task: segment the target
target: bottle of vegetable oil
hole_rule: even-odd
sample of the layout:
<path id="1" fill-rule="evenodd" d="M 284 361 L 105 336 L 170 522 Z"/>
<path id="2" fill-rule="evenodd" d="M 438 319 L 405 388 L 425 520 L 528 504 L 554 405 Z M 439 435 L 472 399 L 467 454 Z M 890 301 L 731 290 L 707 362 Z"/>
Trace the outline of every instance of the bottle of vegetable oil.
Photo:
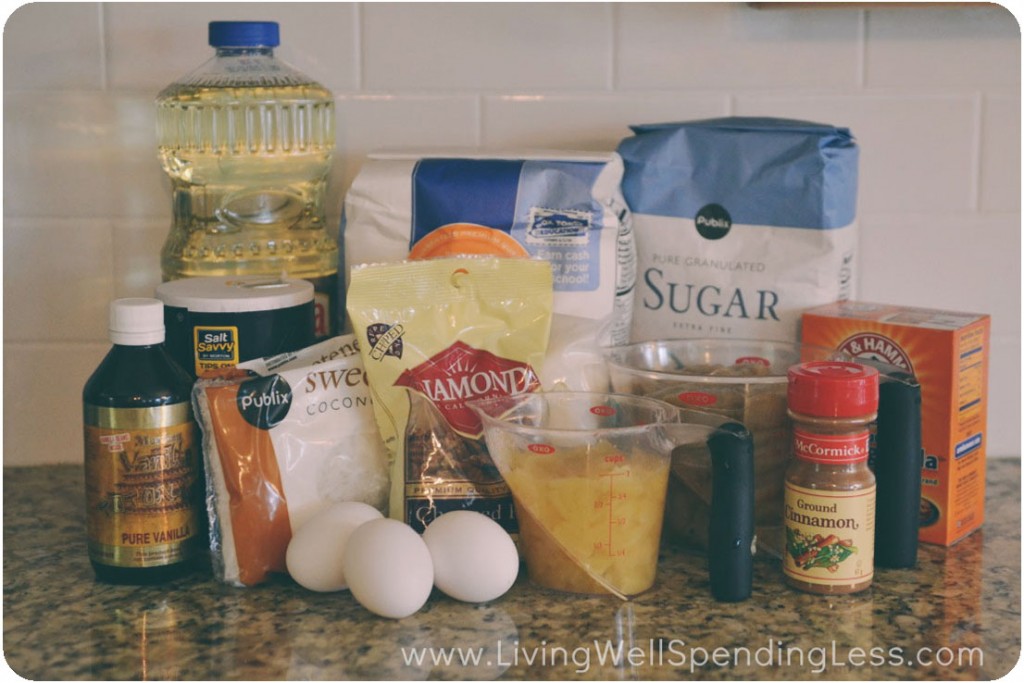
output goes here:
<path id="1" fill-rule="evenodd" d="M 276 22 L 210 22 L 208 43 L 217 50 L 215 56 L 190 74 L 165 88 L 157 97 L 157 128 L 160 160 L 173 188 L 173 223 L 161 256 L 164 281 L 194 276 L 283 275 L 312 281 L 316 290 L 317 337 L 333 335 L 338 254 L 336 238 L 325 229 L 325 187 L 335 143 L 333 95 L 326 88 L 274 57 L 273 50 L 279 43 L 279 30 Z"/>
<path id="2" fill-rule="evenodd" d="M 113 301 L 110 308 L 110 337 L 113 347 L 84 386 L 83 397 L 88 554 L 98 579 L 115 583 L 155 583 L 182 576 L 193 568 L 206 538 L 202 510 L 202 481 L 197 432 L 190 405 L 192 378 L 174 362 L 164 347 L 164 306 L 158 299 L 132 298 Z"/>

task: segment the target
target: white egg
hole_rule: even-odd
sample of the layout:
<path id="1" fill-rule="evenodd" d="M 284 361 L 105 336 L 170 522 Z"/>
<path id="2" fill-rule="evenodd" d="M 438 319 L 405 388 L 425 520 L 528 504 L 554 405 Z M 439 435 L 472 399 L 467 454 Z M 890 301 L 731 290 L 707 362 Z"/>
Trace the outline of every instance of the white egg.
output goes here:
<path id="1" fill-rule="evenodd" d="M 346 585 L 342 562 L 350 535 L 361 525 L 372 520 L 382 518 L 381 512 L 369 505 L 361 502 L 350 501 L 332 504 L 310 518 L 294 533 L 286 552 L 286 567 L 292 578 L 302 586 L 313 591 L 326 592 L 342 590 Z"/>
<path id="2" fill-rule="evenodd" d="M 394 519 L 379 519 L 367 522 L 356 529 L 350 536 L 342 562 L 344 575 L 353 596 L 367 609 L 381 616 L 398 619 L 414 614 L 426 603 L 433 586 L 433 566 L 430 554 L 422 538 L 408 525 Z"/>
<path id="3" fill-rule="evenodd" d="M 517 578 L 519 567 L 518 552 L 509 534 L 493 519 L 478 512 L 459 510 L 440 515 L 426 529 L 422 537 L 430 552 L 433 563 L 435 584 L 439 590 L 456 599 L 467 602 L 484 602 L 496 599 L 508 591 Z"/>

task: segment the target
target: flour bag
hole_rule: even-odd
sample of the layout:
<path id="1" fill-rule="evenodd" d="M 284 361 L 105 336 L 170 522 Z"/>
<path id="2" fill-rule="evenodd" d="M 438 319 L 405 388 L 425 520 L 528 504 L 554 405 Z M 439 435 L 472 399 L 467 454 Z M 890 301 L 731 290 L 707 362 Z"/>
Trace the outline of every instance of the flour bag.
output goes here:
<path id="1" fill-rule="evenodd" d="M 858 149 L 849 129 L 802 121 L 772 118 L 731 117 L 679 123 L 633 126 L 634 135 L 622 141 L 617 149 L 625 164 L 623 193 L 633 213 L 638 269 L 631 341 L 673 338 L 713 337 L 797 341 L 800 315 L 808 307 L 851 298 L 855 288 L 857 233 L 855 219 Z"/>
<path id="2" fill-rule="evenodd" d="M 465 255 L 538 258 L 550 262 L 554 280 L 554 314 L 546 361 L 537 370 L 545 389 L 604 390 L 608 382 L 601 347 L 628 342 L 636 271 L 635 248 L 629 214 L 621 194 L 622 162 L 615 153 L 553 153 L 549 154 L 433 157 L 399 154 L 371 155 L 346 195 L 340 238 L 346 287 L 350 284 L 353 265 Z"/>

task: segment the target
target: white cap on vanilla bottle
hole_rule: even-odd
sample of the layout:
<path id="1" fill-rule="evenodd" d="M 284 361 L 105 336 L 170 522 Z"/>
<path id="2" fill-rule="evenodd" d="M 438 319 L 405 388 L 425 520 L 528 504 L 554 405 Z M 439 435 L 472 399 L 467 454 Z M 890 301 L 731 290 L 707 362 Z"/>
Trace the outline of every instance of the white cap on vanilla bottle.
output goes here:
<path id="1" fill-rule="evenodd" d="M 160 300 L 149 298 L 124 298 L 111 301 L 109 313 L 109 336 L 112 343 L 125 346 L 142 346 L 162 343 L 165 338 L 164 315 L 164 305 Z"/>

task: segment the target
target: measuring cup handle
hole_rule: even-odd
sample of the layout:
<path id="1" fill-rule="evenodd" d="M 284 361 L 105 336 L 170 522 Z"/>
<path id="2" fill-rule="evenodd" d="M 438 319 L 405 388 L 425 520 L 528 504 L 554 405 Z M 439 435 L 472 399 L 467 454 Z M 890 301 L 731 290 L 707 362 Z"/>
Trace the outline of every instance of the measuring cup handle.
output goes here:
<path id="1" fill-rule="evenodd" d="M 712 497 L 710 509 L 709 548 L 709 573 L 712 595 L 716 600 L 728 602 L 742 601 L 749 597 L 752 589 L 754 518 L 754 474 L 752 437 L 744 426 L 734 422 L 721 425 L 707 439 L 712 465 Z"/>
<path id="2" fill-rule="evenodd" d="M 921 436 L 921 387 L 913 376 L 905 373 L 890 375 L 890 381 L 884 381 L 880 384 L 874 468 L 877 484 L 875 551 L 875 566 L 906 569 L 916 565 L 918 548 L 919 508 L 921 497 L 921 469 L 923 465 L 923 454 Z"/>

